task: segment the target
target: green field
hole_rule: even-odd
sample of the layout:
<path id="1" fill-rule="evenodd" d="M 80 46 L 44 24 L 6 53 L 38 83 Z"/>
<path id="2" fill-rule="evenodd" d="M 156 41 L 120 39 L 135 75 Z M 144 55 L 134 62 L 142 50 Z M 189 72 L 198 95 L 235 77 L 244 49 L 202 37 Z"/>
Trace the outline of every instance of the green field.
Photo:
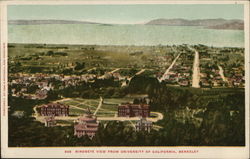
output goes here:
<path id="1" fill-rule="evenodd" d="M 118 104 L 122 103 L 131 102 L 133 101 L 133 98 L 126 97 L 124 98 L 112 98 L 104 99 L 104 103 L 109 104 Z"/>
<path id="2" fill-rule="evenodd" d="M 92 113 L 94 113 L 99 105 L 100 99 L 88 99 L 76 98 L 72 98 L 72 99 L 65 101 L 60 102 L 62 103 L 70 106 L 70 108 L 69 112 L 70 116 L 78 116 L 84 114 L 87 109 L 89 108 Z M 112 98 L 104 99 L 104 100 L 101 107 L 97 113 L 97 117 L 114 117 L 117 112 L 117 108 L 119 104 L 133 101 L 133 98 L 129 98 L 128 97 L 124 98 Z"/>
<path id="3" fill-rule="evenodd" d="M 78 116 L 83 114 L 84 112 L 84 110 L 83 110 L 72 108 L 69 109 L 69 114 L 72 116 Z"/>

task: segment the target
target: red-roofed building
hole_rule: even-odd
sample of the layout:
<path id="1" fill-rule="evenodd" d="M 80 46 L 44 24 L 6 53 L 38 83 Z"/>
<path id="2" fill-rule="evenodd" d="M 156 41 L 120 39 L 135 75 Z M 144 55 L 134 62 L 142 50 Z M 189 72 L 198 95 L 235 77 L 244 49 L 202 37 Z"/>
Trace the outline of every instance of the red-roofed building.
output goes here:
<path id="1" fill-rule="evenodd" d="M 150 112 L 149 105 L 147 104 L 138 104 L 124 103 L 126 104 L 122 104 L 118 106 L 118 117 L 148 117 L 150 116 Z"/>
<path id="2" fill-rule="evenodd" d="M 48 103 L 50 104 L 42 105 L 40 108 L 40 114 L 43 116 L 68 116 L 69 114 L 69 106 L 65 105 L 61 103 Z"/>
<path id="3" fill-rule="evenodd" d="M 74 127 L 74 135 L 78 137 L 79 138 L 86 135 L 91 139 L 93 138 L 98 130 L 98 125 L 99 125 L 97 121 L 97 118 L 96 117 L 92 115 L 90 111 L 88 111 L 88 113 L 86 115 L 82 116 L 79 118 L 78 117 L 77 123 Z"/>

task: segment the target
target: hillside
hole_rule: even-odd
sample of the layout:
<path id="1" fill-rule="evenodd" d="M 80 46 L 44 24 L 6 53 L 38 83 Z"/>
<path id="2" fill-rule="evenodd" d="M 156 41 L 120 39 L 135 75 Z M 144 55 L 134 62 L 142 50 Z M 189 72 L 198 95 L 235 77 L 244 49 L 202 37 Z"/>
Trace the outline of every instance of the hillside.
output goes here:
<path id="1" fill-rule="evenodd" d="M 145 25 L 159 25 L 176 26 L 202 26 L 206 28 L 217 29 L 243 29 L 243 24 L 245 23 L 241 20 L 235 20 L 217 19 L 205 19 L 199 20 L 201 19 L 195 20 L 177 19 L 154 19 L 156 20 L 152 20 L 146 23 Z"/>
<path id="2" fill-rule="evenodd" d="M 9 19 L 8 24 L 17 25 L 32 25 L 47 24 L 97 24 L 99 23 L 85 21 L 81 21 L 67 20 L 10 20 Z"/>
<path id="3" fill-rule="evenodd" d="M 244 30 L 244 23 L 240 22 L 230 22 L 232 23 L 220 24 L 222 25 L 209 26 L 206 28 L 212 29 L 216 29 L 231 30 Z"/>

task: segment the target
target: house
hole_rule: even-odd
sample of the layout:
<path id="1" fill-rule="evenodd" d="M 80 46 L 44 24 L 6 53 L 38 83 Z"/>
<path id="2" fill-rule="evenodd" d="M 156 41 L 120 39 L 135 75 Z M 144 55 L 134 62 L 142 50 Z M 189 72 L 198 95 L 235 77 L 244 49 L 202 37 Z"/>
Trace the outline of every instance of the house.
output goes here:
<path id="1" fill-rule="evenodd" d="M 39 88 L 43 88 L 47 86 L 48 86 L 48 81 L 44 81 L 43 82 L 39 82 L 35 83 L 37 84 Z"/>
<path id="2" fill-rule="evenodd" d="M 125 103 L 118 106 L 118 117 L 148 117 L 150 116 L 150 112 L 149 105 L 147 104 L 137 104 Z"/>
<path id="3" fill-rule="evenodd" d="M 182 80 L 178 82 L 179 85 L 183 87 L 185 87 L 189 86 L 189 81 L 187 80 Z"/>
<path id="4" fill-rule="evenodd" d="M 136 126 L 136 131 L 145 131 L 150 132 L 152 128 L 152 122 L 151 121 L 147 121 L 147 119 L 146 118 L 142 118 L 136 123 L 135 128 Z"/>
<path id="5" fill-rule="evenodd" d="M 24 92 L 23 93 L 27 92 L 27 88 L 21 88 L 20 92 Z"/>
<path id="6" fill-rule="evenodd" d="M 65 105 L 61 103 L 57 102 L 58 103 L 51 103 L 44 105 L 43 104 L 40 108 L 40 114 L 43 116 L 68 116 L 69 114 L 69 106 Z"/>
<path id="7" fill-rule="evenodd" d="M 88 108 L 88 110 L 87 114 L 84 115 L 77 119 L 76 124 L 74 126 L 74 135 L 78 137 L 79 138 L 86 135 L 91 139 L 93 138 L 98 130 L 99 123 L 97 122 L 97 118 L 93 115 L 92 114 Z"/>
<path id="8" fill-rule="evenodd" d="M 35 92 L 36 96 L 36 99 L 43 99 L 47 98 L 47 96 L 48 90 L 44 89 L 39 90 L 41 89 L 36 90 L 36 94 Z"/>

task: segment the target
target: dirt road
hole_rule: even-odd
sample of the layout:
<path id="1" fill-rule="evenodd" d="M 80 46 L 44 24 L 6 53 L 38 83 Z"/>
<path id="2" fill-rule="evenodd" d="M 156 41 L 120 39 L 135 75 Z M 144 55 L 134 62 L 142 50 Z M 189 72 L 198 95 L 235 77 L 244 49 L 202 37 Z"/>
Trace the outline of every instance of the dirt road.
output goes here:
<path id="1" fill-rule="evenodd" d="M 219 73 L 223 81 L 228 83 L 228 81 L 226 77 L 224 75 L 224 71 L 222 67 L 218 65 L 219 71 Z"/>
<path id="2" fill-rule="evenodd" d="M 160 82 L 166 79 L 167 75 L 171 69 L 174 65 L 181 54 L 180 52 L 175 59 L 174 59 L 172 63 L 168 68 L 163 75 L 159 80 Z"/>
<path id="3" fill-rule="evenodd" d="M 200 80 L 200 69 L 199 64 L 200 66 L 199 61 L 199 55 L 198 51 L 193 48 L 189 47 L 189 49 L 195 52 L 195 56 L 193 65 L 193 69 L 192 82 L 192 87 L 196 88 L 200 88 L 200 82 L 199 84 Z"/>

